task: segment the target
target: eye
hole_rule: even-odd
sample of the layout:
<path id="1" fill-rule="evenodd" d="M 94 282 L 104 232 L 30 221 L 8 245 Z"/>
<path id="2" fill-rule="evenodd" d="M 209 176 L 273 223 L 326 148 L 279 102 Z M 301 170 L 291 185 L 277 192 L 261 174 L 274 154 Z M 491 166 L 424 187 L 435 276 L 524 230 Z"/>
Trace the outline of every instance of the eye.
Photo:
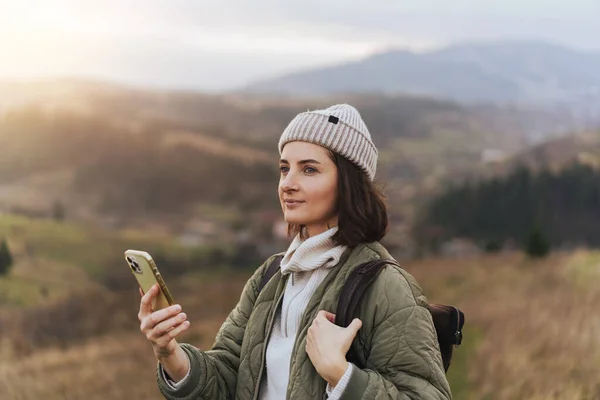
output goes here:
<path id="1" fill-rule="evenodd" d="M 279 169 L 281 173 L 285 173 L 289 172 L 289 167 L 284 165 L 281 165 L 279 168 Z"/>
<path id="2" fill-rule="evenodd" d="M 306 173 L 311 174 L 318 172 L 315 168 L 308 166 L 304 169 L 305 174 Z"/>

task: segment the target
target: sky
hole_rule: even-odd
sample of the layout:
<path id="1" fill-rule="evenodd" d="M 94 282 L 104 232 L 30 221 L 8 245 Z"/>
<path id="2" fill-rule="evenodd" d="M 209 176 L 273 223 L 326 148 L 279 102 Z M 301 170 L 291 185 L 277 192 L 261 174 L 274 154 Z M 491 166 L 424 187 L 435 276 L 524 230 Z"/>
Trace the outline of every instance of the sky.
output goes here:
<path id="1" fill-rule="evenodd" d="M 147 87 L 216 91 L 235 88 L 253 81 L 281 75 L 286 73 L 360 59 L 374 53 L 397 48 L 425 51 L 461 42 L 508 40 L 537 40 L 567 46 L 586 51 L 600 51 L 600 0 L 368 0 L 111 0 L 0 0 L 0 80 L 20 80 L 44 77 L 83 77 Z"/>

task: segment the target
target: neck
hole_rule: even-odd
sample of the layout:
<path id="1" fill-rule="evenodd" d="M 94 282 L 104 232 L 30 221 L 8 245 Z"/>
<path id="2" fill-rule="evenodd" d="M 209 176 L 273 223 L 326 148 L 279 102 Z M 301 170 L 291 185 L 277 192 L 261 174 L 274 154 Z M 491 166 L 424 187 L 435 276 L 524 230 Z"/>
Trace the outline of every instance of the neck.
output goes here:
<path id="1" fill-rule="evenodd" d="M 337 218 L 334 220 L 332 220 L 324 224 L 308 225 L 305 226 L 306 232 L 309 238 L 310 237 L 316 236 L 333 228 L 338 226 L 338 223 Z"/>

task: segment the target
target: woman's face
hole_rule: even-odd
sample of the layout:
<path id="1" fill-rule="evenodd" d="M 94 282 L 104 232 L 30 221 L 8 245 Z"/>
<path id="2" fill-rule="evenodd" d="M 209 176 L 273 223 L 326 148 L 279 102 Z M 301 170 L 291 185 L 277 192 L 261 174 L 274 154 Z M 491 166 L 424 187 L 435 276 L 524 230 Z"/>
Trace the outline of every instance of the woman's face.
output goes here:
<path id="1" fill-rule="evenodd" d="M 338 172 L 335 163 L 331 160 L 328 150 L 316 144 L 298 141 L 286 143 L 282 151 L 280 165 L 279 197 L 285 221 L 290 224 L 306 226 L 309 236 L 314 236 L 327 230 L 332 227 L 337 225 L 337 214 L 336 209 L 337 199 Z"/>

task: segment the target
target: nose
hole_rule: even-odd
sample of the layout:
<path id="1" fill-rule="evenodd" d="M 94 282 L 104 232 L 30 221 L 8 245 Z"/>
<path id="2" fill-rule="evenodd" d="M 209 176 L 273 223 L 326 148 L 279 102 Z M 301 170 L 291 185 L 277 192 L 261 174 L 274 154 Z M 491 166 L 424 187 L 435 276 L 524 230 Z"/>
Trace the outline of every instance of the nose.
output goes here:
<path id="1" fill-rule="evenodd" d="M 286 175 L 281 177 L 279 186 L 282 191 L 285 192 L 295 191 L 298 190 L 298 184 L 294 174 L 292 172 L 288 172 Z"/>

